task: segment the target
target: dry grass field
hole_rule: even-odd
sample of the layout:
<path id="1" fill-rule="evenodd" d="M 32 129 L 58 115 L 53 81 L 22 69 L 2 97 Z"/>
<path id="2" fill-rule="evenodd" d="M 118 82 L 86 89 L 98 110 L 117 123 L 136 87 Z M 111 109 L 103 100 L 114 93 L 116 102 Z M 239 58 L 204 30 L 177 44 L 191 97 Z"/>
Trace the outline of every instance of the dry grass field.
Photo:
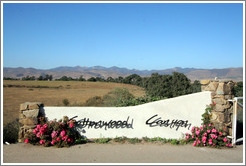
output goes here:
<path id="1" fill-rule="evenodd" d="M 26 102 L 43 102 L 45 106 L 63 106 L 63 99 L 67 98 L 71 105 L 81 105 L 88 99 L 95 96 L 101 96 L 105 95 L 109 92 L 115 88 L 126 88 L 136 97 L 144 96 L 145 94 L 144 89 L 137 86 L 125 84 L 116 83 L 96 82 L 91 82 L 69 81 L 17 81 L 3 80 L 3 123 L 4 125 L 18 118 L 18 113 L 20 104 Z"/>

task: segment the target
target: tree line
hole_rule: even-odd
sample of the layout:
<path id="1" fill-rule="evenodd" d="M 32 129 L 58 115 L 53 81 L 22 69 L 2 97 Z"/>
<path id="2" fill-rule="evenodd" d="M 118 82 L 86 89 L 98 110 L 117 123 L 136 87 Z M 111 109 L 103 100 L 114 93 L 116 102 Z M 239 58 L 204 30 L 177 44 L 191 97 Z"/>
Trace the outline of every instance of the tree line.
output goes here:
<path id="1" fill-rule="evenodd" d="M 124 77 L 120 76 L 116 78 L 111 77 L 105 78 L 107 79 L 100 77 L 92 77 L 88 79 L 83 78 L 83 75 L 77 78 L 67 77 L 69 76 L 63 76 L 59 79 L 55 79 L 55 81 L 78 81 L 101 82 L 112 82 L 119 83 L 130 84 L 142 87 L 146 90 L 146 94 L 150 97 L 163 98 L 170 98 L 193 93 L 200 92 L 201 90 L 201 86 L 200 82 L 196 79 L 192 84 L 191 81 L 182 73 L 174 72 L 170 75 L 161 75 L 157 73 L 152 73 L 152 75 L 148 77 L 142 77 L 136 74 L 134 74 Z M 51 81 L 53 80 L 53 76 L 48 74 L 35 78 L 35 76 L 30 76 L 22 77 L 22 80 L 28 80 Z M 238 82 L 234 89 L 234 94 L 237 95 L 242 95 L 243 83 L 244 82 Z M 5 77 L 3 78 L 6 80 L 10 80 L 13 78 Z"/>

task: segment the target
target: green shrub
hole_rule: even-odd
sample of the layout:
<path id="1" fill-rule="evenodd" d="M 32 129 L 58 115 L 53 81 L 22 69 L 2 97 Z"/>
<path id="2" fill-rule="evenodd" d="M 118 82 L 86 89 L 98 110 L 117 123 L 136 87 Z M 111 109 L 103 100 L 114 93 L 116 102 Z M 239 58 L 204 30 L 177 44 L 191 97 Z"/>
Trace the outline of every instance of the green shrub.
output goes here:
<path id="1" fill-rule="evenodd" d="M 3 132 L 3 142 L 14 143 L 18 142 L 18 138 L 19 126 L 19 120 L 17 117 L 17 119 L 9 123 L 5 126 L 4 125 Z"/>
<path id="2" fill-rule="evenodd" d="M 69 101 L 66 97 L 64 100 L 63 98 L 63 104 L 66 106 L 68 106 L 70 102 Z"/>
<path id="3" fill-rule="evenodd" d="M 134 96 L 130 93 L 128 89 L 124 88 L 115 88 L 114 90 L 109 92 L 108 94 L 103 97 L 103 99 L 105 103 L 106 106 L 119 106 L 117 107 L 123 106 L 127 106 L 130 100 L 134 99 Z"/>
<path id="4" fill-rule="evenodd" d="M 132 144 L 139 143 L 141 142 L 141 140 L 137 138 L 128 138 L 128 142 Z"/>
<path id="5" fill-rule="evenodd" d="M 100 139 L 95 139 L 94 143 L 95 141 L 95 143 L 99 143 L 103 144 L 108 143 L 113 139 L 110 138 L 98 138 Z"/>
<path id="6" fill-rule="evenodd" d="M 178 145 L 179 143 L 180 142 L 176 139 L 173 139 L 171 142 L 172 145 Z"/>
<path id="7" fill-rule="evenodd" d="M 127 138 L 128 137 L 117 137 L 112 140 L 119 143 L 123 143 L 126 142 Z"/>
<path id="8" fill-rule="evenodd" d="M 95 96 L 91 98 L 90 98 L 85 102 L 84 106 L 104 106 L 104 104 L 103 99 L 99 96 Z"/>

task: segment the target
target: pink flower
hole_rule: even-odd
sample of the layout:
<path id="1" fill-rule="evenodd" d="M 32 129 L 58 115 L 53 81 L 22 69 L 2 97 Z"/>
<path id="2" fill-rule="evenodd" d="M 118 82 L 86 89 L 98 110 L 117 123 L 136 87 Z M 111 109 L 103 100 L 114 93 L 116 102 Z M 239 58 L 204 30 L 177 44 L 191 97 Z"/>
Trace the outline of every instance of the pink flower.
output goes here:
<path id="1" fill-rule="evenodd" d="M 219 132 L 219 136 L 222 136 L 222 132 Z"/>
<path id="2" fill-rule="evenodd" d="M 48 127 L 47 123 L 46 125 L 45 123 L 43 127 L 46 129 Z"/>
<path id="3" fill-rule="evenodd" d="M 214 142 L 213 145 L 215 145 Z"/>
<path id="4" fill-rule="evenodd" d="M 41 134 L 39 131 L 36 135 L 36 137 L 40 138 Z"/>
<path id="5" fill-rule="evenodd" d="M 196 143 L 193 143 L 193 146 L 196 146 Z"/>
<path id="6" fill-rule="evenodd" d="M 201 143 L 201 141 L 199 139 L 197 142 L 197 145 Z"/>
<path id="7" fill-rule="evenodd" d="M 205 136 L 207 136 L 207 133 L 202 134 Z"/>
<path id="8" fill-rule="evenodd" d="M 225 129 L 222 130 L 225 131 Z"/>
<path id="9" fill-rule="evenodd" d="M 217 136 L 214 134 L 210 134 L 210 135 L 212 138 L 213 139 L 217 139 Z"/>
<path id="10" fill-rule="evenodd" d="M 189 139 L 189 136 L 186 136 L 186 139 Z"/>
<path id="11" fill-rule="evenodd" d="M 196 137 L 196 140 L 198 140 L 198 137 Z"/>
<path id="12" fill-rule="evenodd" d="M 70 123 L 69 126 L 71 128 L 75 125 L 72 123 Z"/>
<path id="13" fill-rule="evenodd" d="M 191 137 L 194 138 L 194 136 Z"/>
<path id="14" fill-rule="evenodd" d="M 213 125 L 210 124 L 207 126 L 211 127 Z"/>
<path id="15" fill-rule="evenodd" d="M 60 134 L 63 138 L 66 134 L 65 130 L 62 130 Z"/>
<path id="16" fill-rule="evenodd" d="M 193 126 L 192 129 L 193 130 L 196 128 Z"/>
<path id="17" fill-rule="evenodd" d="M 71 141 L 69 137 L 68 142 L 70 142 Z"/>
<path id="18" fill-rule="evenodd" d="M 33 133 L 37 133 L 37 129 L 36 127 L 33 131 Z"/>
<path id="19" fill-rule="evenodd" d="M 199 135 L 200 134 L 200 130 L 196 131 L 196 134 Z"/>
<path id="20" fill-rule="evenodd" d="M 202 136 L 202 140 L 205 140 L 206 142 L 207 138 L 205 135 L 203 138 Z"/>
<path id="21" fill-rule="evenodd" d="M 40 123 L 39 125 L 37 125 L 38 130 L 41 126 Z"/>
<path id="22" fill-rule="evenodd" d="M 206 127 L 206 125 L 203 125 L 203 127 Z"/>
<path id="23" fill-rule="evenodd" d="M 217 132 L 215 128 L 211 130 L 213 131 L 211 132 L 216 133 Z"/>
<path id="24" fill-rule="evenodd" d="M 51 143 L 53 146 L 55 144 L 55 140 L 52 140 Z"/>
<path id="25" fill-rule="evenodd" d="M 29 140 L 27 139 L 26 138 L 25 143 L 29 143 Z"/>
<path id="26" fill-rule="evenodd" d="M 185 135 L 191 135 L 189 133 L 185 133 Z"/>
<path id="27" fill-rule="evenodd" d="M 60 138 L 59 137 L 55 140 L 60 141 Z"/>
<path id="28" fill-rule="evenodd" d="M 44 144 L 46 142 L 44 140 L 40 140 L 40 144 Z"/>
<path id="29" fill-rule="evenodd" d="M 207 133 L 210 133 L 211 130 L 209 130 L 211 129 L 207 130 Z"/>
<path id="30" fill-rule="evenodd" d="M 202 126 L 198 129 L 203 130 L 203 127 Z"/>
<path id="31" fill-rule="evenodd" d="M 216 105 L 216 103 L 212 103 L 215 105 Z"/>
<path id="32" fill-rule="evenodd" d="M 209 142 L 210 146 L 212 143 L 213 142 Z"/>
<path id="33" fill-rule="evenodd" d="M 206 146 L 205 142 L 204 145 L 205 146 Z"/>
<path id="34" fill-rule="evenodd" d="M 225 142 L 227 142 L 227 139 L 225 138 L 222 140 Z"/>
<path id="35" fill-rule="evenodd" d="M 40 133 L 41 132 L 43 133 L 47 131 L 47 129 L 43 127 L 41 127 L 40 129 Z"/>
<path id="36" fill-rule="evenodd" d="M 55 131 L 53 131 L 51 135 L 52 137 L 53 138 L 57 136 L 57 132 Z"/>
<path id="37" fill-rule="evenodd" d="M 63 137 L 63 140 L 67 141 L 68 137 L 67 135 Z"/>

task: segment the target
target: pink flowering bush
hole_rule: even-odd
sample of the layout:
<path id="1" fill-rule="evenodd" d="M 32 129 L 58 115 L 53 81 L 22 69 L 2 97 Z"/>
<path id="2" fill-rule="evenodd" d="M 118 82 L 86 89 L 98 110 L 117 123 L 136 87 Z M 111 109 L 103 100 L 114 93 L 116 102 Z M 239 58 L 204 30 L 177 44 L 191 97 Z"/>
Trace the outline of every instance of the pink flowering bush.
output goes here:
<path id="1" fill-rule="evenodd" d="M 229 139 L 227 139 L 225 129 L 217 131 L 210 121 L 211 111 L 214 107 L 216 104 L 217 103 L 212 103 L 206 108 L 205 112 L 202 116 L 202 120 L 203 122 L 202 126 L 198 127 L 192 127 L 191 134 L 187 133 L 185 134 L 185 138 L 187 142 L 192 142 L 193 146 L 202 146 L 217 147 L 227 146 L 225 147 L 230 147 L 232 146 Z"/>
<path id="2" fill-rule="evenodd" d="M 35 129 L 30 133 L 29 134 L 25 140 L 25 143 L 29 143 L 35 145 L 51 146 L 62 147 L 69 147 L 69 146 L 74 144 L 76 139 L 81 139 L 81 137 L 75 128 L 75 121 L 64 120 L 62 123 L 61 119 L 59 122 L 55 121 L 51 121 L 43 122 L 42 123 L 37 125 Z"/>
<path id="3" fill-rule="evenodd" d="M 219 147 L 223 146 L 230 147 L 232 146 L 229 139 L 226 138 L 226 134 L 224 130 L 217 131 L 213 126 L 214 125 L 210 124 L 208 125 L 204 125 L 200 127 L 192 127 L 191 134 L 187 133 L 184 135 L 186 135 L 185 137 L 188 142 L 192 142 L 193 144 L 193 146 L 206 146 L 215 147 Z"/>

